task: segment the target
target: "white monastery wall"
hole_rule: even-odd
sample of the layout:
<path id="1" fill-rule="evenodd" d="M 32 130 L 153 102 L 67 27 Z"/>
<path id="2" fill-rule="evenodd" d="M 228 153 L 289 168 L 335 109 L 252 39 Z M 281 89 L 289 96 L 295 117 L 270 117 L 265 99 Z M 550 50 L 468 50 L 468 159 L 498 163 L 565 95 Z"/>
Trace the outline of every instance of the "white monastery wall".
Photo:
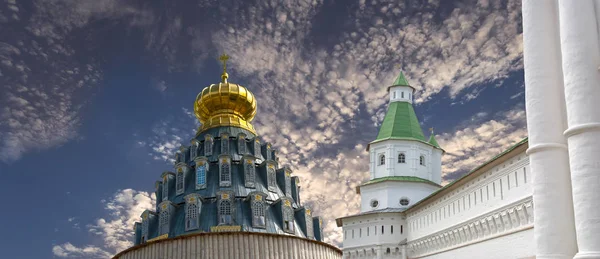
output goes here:
<path id="1" fill-rule="evenodd" d="M 417 177 L 435 182 L 439 184 L 441 177 L 441 151 L 434 152 L 432 147 L 426 144 L 415 141 L 390 140 L 371 144 L 370 149 L 370 171 L 371 169 L 370 179 L 392 176 L 412 176 Z M 406 157 L 406 163 L 398 163 L 398 157 L 400 153 L 404 153 Z M 385 155 L 385 164 L 381 166 L 380 161 L 380 155 Z M 425 164 L 420 166 L 420 157 L 422 154 L 425 159 Z"/>
<path id="2" fill-rule="evenodd" d="M 424 206 L 423 208 L 407 212 L 409 257 L 418 257 L 433 253 L 441 252 L 470 243 L 476 246 L 484 243 L 480 242 L 524 228 L 532 228 L 533 220 L 531 177 L 528 158 L 523 151 L 522 153 L 496 166 L 465 183 L 463 183 L 450 193 L 440 197 L 430 203 L 416 206 Z M 507 248 L 511 247 L 511 243 L 506 243 Z M 455 258 L 451 255 L 444 258 Z"/>
<path id="3" fill-rule="evenodd" d="M 438 259 L 445 258 L 467 258 L 504 259 L 516 259 L 535 258 L 533 232 L 533 228 L 529 228 L 524 230 L 484 241 L 479 243 L 472 244 L 459 247 L 453 249 L 442 253 L 433 254 L 429 256 L 419 257 L 414 257 L 417 258 Z"/>
<path id="4" fill-rule="evenodd" d="M 405 239 L 407 235 L 406 230 L 406 226 L 400 212 L 396 213 L 391 213 L 369 214 L 359 216 L 344 220 L 344 231 L 343 235 L 344 251 L 351 252 L 362 252 L 366 253 L 370 250 L 374 250 L 374 245 L 388 244 L 392 251 L 398 246 L 398 240 Z"/>

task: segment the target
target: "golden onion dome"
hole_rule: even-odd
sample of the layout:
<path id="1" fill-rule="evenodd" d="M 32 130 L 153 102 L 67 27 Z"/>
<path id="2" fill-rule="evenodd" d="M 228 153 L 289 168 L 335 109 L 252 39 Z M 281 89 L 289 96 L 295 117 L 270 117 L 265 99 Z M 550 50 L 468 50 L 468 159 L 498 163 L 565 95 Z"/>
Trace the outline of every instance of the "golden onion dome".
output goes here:
<path id="1" fill-rule="evenodd" d="M 214 127 L 229 126 L 239 127 L 256 134 L 254 128 L 250 123 L 256 114 L 257 106 L 256 100 L 253 94 L 246 88 L 240 85 L 227 82 L 228 76 L 225 63 L 228 58 L 225 54 L 219 58 L 224 62 L 224 71 L 222 75 L 222 82 L 217 84 L 213 84 L 203 89 L 196 99 L 194 105 L 194 112 L 201 124 L 200 132 Z"/>

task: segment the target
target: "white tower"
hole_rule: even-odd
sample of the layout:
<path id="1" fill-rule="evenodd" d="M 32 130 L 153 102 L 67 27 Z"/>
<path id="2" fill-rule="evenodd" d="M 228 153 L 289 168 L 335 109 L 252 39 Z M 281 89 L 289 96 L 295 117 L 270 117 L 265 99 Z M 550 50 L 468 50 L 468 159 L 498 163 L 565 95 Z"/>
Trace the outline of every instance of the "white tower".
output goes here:
<path id="1" fill-rule="evenodd" d="M 345 257 L 349 250 L 359 254 L 352 254 L 368 258 L 406 258 L 406 252 L 402 243 L 406 241 L 407 236 L 405 219 L 401 212 L 420 200 L 441 188 L 441 157 L 444 152 L 439 146 L 432 133 L 429 139 L 425 139 L 412 105 L 414 90 L 409 84 L 401 71 L 394 83 L 388 87 L 389 99 L 388 109 L 376 139 L 367 146 L 370 156 L 370 180 L 356 188 L 361 196 L 361 213 L 353 216 L 337 219 L 337 225 L 343 227 Z"/>
<path id="2" fill-rule="evenodd" d="M 362 203 L 361 201 L 361 212 L 387 208 L 405 208 L 427 196 L 439 188 L 441 181 L 441 156 L 444 151 L 440 148 L 432 133 L 429 140 L 425 139 L 412 105 L 414 89 L 409 84 L 401 71 L 398 77 L 392 86 L 388 87 L 390 101 L 387 112 L 376 139 L 367 146 L 370 154 L 370 181 L 363 184 L 360 188 Z"/>

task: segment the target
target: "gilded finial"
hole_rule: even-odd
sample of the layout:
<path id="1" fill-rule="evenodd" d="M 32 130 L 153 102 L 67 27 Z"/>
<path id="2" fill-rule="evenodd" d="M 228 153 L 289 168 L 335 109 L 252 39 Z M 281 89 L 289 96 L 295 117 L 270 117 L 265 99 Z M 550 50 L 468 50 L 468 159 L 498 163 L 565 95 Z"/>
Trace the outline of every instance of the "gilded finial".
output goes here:
<path id="1" fill-rule="evenodd" d="M 221 78 L 222 76 L 222 81 L 223 83 L 227 83 L 228 75 L 226 71 L 226 63 L 229 59 L 229 56 L 225 54 L 224 54 L 219 57 L 219 60 L 223 62 L 223 72 Z"/>
<path id="2" fill-rule="evenodd" d="M 434 128 L 432 127 L 430 128 L 429 129 L 431 134 L 434 134 Z"/>

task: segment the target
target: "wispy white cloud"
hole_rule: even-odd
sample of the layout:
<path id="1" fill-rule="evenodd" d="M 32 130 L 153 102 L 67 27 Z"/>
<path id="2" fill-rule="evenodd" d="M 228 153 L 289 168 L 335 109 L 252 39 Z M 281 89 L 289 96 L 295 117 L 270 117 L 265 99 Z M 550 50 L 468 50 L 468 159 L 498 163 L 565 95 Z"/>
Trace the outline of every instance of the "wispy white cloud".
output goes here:
<path id="1" fill-rule="evenodd" d="M 105 259 L 107 258 L 111 258 L 112 254 L 106 251 L 99 247 L 90 245 L 82 247 L 77 247 L 73 245 L 69 242 L 67 242 L 61 245 L 57 245 L 53 246 L 52 251 L 55 256 L 62 258 L 101 258 Z"/>
<path id="2" fill-rule="evenodd" d="M 54 255 L 63 258 L 109 258 L 113 255 L 133 245 L 132 241 L 134 233 L 132 229 L 135 222 L 140 220 L 140 216 L 144 210 L 156 208 L 156 195 L 145 192 L 130 189 L 118 190 L 111 198 L 102 201 L 106 210 L 108 217 L 95 220 L 95 222 L 86 226 L 87 230 L 94 236 L 92 238 L 100 238 L 102 245 L 97 246 L 89 245 L 76 246 L 69 242 L 53 246 L 52 250 Z"/>
<path id="3" fill-rule="evenodd" d="M 523 139 L 527 136 L 525 111 L 522 106 L 518 106 L 508 111 L 494 114 L 493 118 L 482 117 L 476 116 L 455 129 L 451 132 L 436 136 L 440 145 L 444 148 L 447 153 L 443 157 L 443 175 L 446 181 L 450 181 L 473 169 Z"/>
<path id="4" fill-rule="evenodd" d="M 174 163 L 174 153 L 183 145 L 189 145 L 192 137 L 195 135 L 199 123 L 191 111 L 185 108 L 182 108 L 182 112 L 177 116 L 172 116 L 156 123 L 152 128 L 152 136 L 147 140 L 139 141 L 149 147 L 151 152 L 149 154 L 154 160 L 162 160 L 170 163 Z"/>
<path id="5" fill-rule="evenodd" d="M 87 103 L 86 98 L 89 93 L 89 88 L 97 86 L 102 77 L 102 73 L 98 68 L 98 62 L 92 58 L 76 56 L 78 50 L 72 41 L 66 39 L 76 29 L 82 28 L 95 18 L 112 18 L 129 17 L 130 24 L 146 24 L 152 20 L 152 14 L 115 0 L 86 0 L 82 1 L 66 0 L 51 1 L 47 0 L 35 0 L 29 8 L 28 21 L 20 21 L 19 15 L 21 10 L 19 3 L 11 0 L 3 2 L 13 14 L 0 11 L 0 35 L 11 35 L 0 40 L 0 84 L 3 88 L 0 95 L 0 161 L 9 162 L 17 160 L 24 154 L 33 150 L 42 150 L 61 145 L 71 140 L 79 138 L 80 111 Z"/>

